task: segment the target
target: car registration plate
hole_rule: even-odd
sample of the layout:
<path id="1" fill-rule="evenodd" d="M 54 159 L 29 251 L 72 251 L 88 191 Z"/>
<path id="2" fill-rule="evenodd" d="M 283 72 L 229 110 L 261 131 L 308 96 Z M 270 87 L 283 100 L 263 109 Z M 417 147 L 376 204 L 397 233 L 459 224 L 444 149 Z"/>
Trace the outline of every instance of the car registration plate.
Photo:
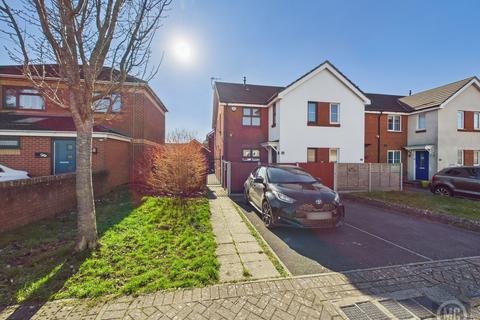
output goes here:
<path id="1" fill-rule="evenodd" d="M 312 220 L 327 220 L 332 218 L 332 213 L 330 212 L 311 212 L 307 213 L 307 219 Z"/>

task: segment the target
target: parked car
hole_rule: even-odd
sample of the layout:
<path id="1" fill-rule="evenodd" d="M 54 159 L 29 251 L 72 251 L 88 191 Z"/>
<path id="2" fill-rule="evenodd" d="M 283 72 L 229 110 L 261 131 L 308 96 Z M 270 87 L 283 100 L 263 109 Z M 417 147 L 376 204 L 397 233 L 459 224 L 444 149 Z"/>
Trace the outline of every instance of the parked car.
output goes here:
<path id="1" fill-rule="evenodd" d="M 338 194 L 322 184 L 321 180 L 314 177 L 299 167 L 274 165 L 270 166 L 259 166 L 250 174 L 244 185 L 244 199 L 259 211 L 265 225 L 269 228 L 282 225 L 309 228 L 331 228 L 340 226 L 344 221 L 345 211 Z"/>
<path id="2" fill-rule="evenodd" d="M 432 177 L 432 181 L 430 185 L 430 189 L 434 194 L 446 196 L 460 195 L 475 196 L 480 196 L 480 167 L 463 166 L 461 167 L 452 167 L 441 170 Z"/>
<path id="3" fill-rule="evenodd" d="M 0 182 L 13 180 L 26 179 L 30 178 L 27 172 L 25 171 L 15 170 L 10 168 L 3 165 L 0 165 Z"/>

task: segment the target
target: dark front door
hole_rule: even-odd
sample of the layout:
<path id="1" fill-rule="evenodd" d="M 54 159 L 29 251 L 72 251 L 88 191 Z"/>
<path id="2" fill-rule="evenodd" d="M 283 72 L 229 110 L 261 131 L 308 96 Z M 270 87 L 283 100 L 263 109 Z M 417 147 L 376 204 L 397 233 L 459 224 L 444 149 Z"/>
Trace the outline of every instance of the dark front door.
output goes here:
<path id="1" fill-rule="evenodd" d="M 415 178 L 417 180 L 429 180 L 429 152 L 427 151 L 416 151 L 416 156 L 415 165 L 416 163 Z"/>
<path id="2" fill-rule="evenodd" d="M 74 140 L 59 139 L 54 141 L 54 174 L 70 173 L 76 171 L 76 141 Z"/>

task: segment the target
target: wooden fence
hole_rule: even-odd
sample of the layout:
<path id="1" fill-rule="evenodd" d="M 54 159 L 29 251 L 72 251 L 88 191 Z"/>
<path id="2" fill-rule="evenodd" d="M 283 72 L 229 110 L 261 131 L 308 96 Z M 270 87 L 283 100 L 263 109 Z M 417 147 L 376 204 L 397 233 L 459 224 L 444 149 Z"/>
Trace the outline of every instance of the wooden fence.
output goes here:
<path id="1" fill-rule="evenodd" d="M 399 164 L 375 163 L 357 163 L 355 164 L 339 163 L 335 165 L 335 189 L 339 191 L 401 191 L 403 183 L 402 178 L 402 166 Z"/>

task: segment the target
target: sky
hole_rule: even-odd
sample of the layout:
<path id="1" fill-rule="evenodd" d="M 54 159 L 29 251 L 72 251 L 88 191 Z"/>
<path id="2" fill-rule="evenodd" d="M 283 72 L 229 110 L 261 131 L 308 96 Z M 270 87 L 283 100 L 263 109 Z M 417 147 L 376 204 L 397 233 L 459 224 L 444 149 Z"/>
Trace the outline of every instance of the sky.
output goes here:
<path id="1" fill-rule="evenodd" d="M 165 16 L 162 27 L 157 33 L 153 44 L 154 56 L 152 63 L 161 63 L 158 74 L 150 81 L 150 85 L 168 108 L 167 119 L 167 131 L 175 129 L 186 129 L 195 133 L 201 141 L 211 129 L 212 105 L 212 89 L 210 77 L 214 77 L 227 82 L 241 82 L 244 75 L 250 84 L 287 85 L 325 60 L 329 60 L 365 92 L 371 93 L 408 94 L 409 90 L 416 92 L 465 78 L 472 75 L 480 76 L 480 38 L 477 25 L 480 20 L 480 1 L 472 0 L 447 1 L 443 0 L 377 0 L 337 0 L 333 1 L 281 0 L 175 0 Z M 0 54 L 0 64 L 6 64 L 10 62 L 6 54 Z"/>

